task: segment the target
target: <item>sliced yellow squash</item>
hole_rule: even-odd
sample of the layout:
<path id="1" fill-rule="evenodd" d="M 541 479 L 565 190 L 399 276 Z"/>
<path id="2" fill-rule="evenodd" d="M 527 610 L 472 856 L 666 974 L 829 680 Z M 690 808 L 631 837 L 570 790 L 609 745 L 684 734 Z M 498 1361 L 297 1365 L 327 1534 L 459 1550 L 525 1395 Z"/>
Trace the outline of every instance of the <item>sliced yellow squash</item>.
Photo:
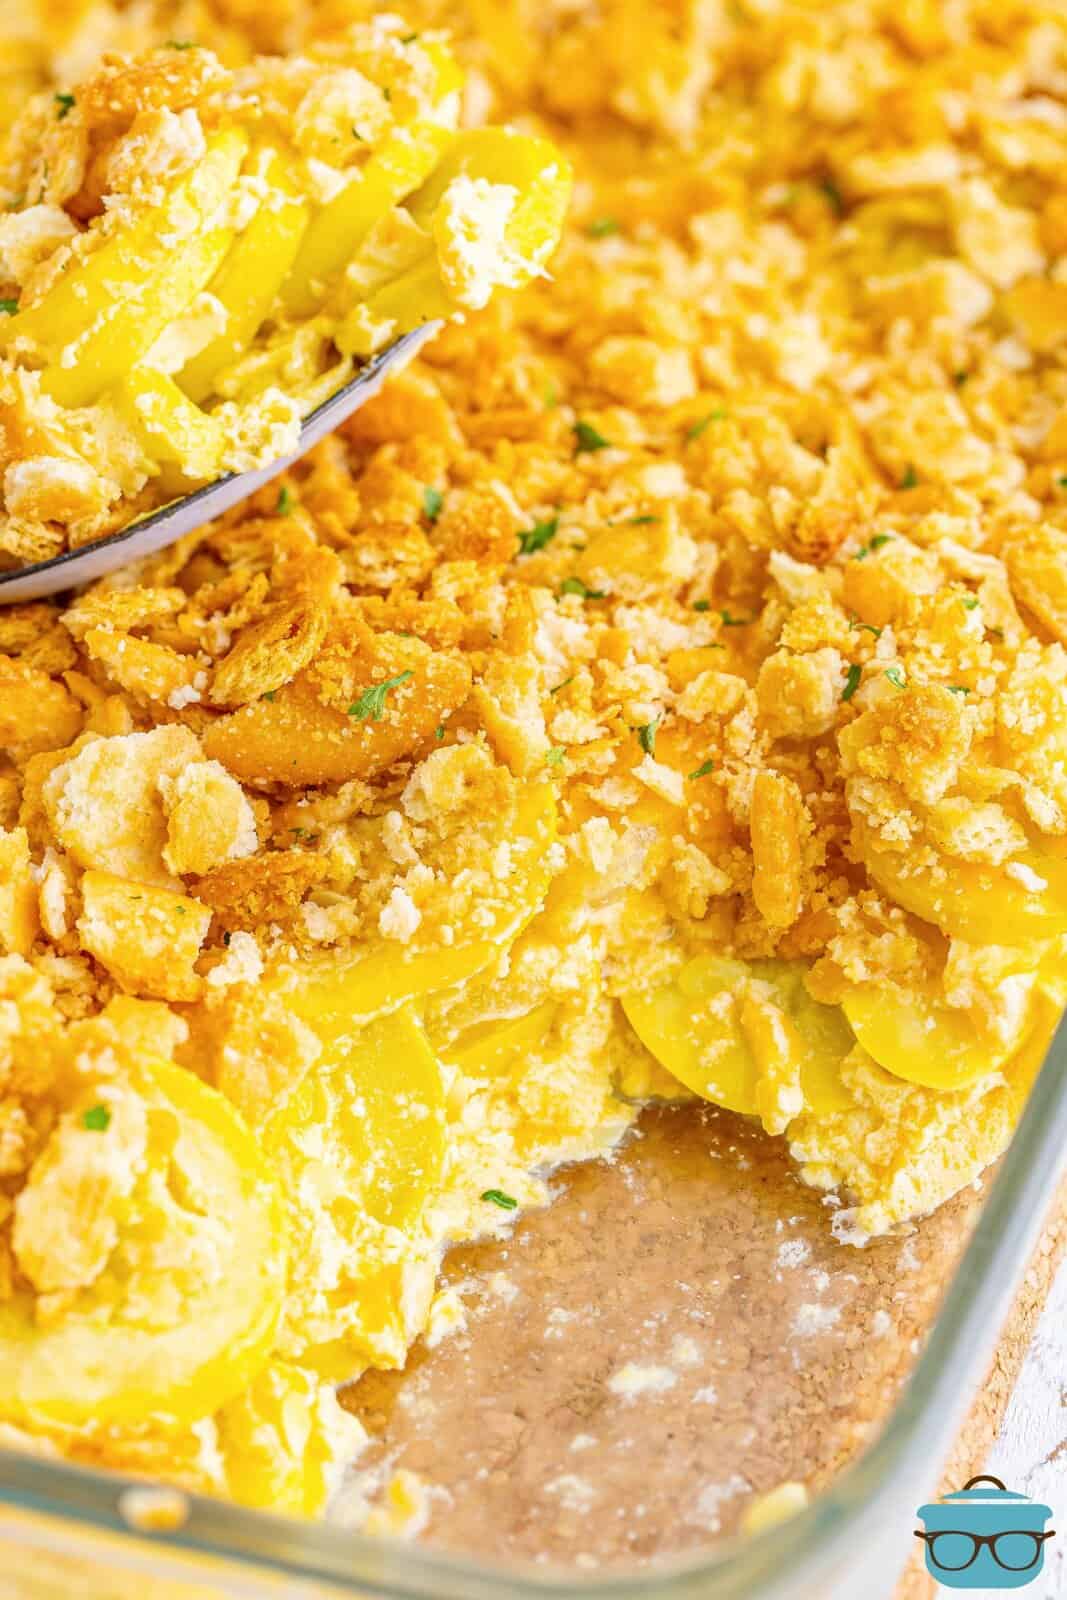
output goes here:
<path id="1" fill-rule="evenodd" d="M 136 433 L 148 458 L 161 465 L 174 467 L 194 479 L 212 479 L 219 471 L 227 440 L 223 425 L 192 402 L 171 377 L 140 365 L 124 378 L 115 391 L 116 405 Z"/>
<path id="2" fill-rule="evenodd" d="M 555 1002 L 548 1001 L 517 1018 L 487 1022 L 468 1029 L 455 1044 L 442 1052 L 444 1059 L 468 1074 L 490 1077 L 503 1076 L 544 1043 L 552 1027 L 557 1009 Z"/>
<path id="3" fill-rule="evenodd" d="M 214 220 L 236 182 L 248 145 L 247 137 L 236 129 L 214 135 L 202 160 L 175 184 L 168 198 L 113 235 L 62 276 L 36 304 L 4 321 L 0 337 L 3 346 L 27 336 L 47 358 L 41 386 L 53 399 L 67 406 L 86 405 L 113 386 L 140 360 L 166 326 L 213 277 L 233 241 L 233 228 Z"/>
<path id="4" fill-rule="evenodd" d="M 35 1297 L 21 1289 L 0 1305 L 0 1415 L 16 1423 L 140 1425 L 153 1418 L 169 1425 L 187 1424 L 212 1413 L 248 1386 L 268 1358 L 280 1313 L 286 1281 L 287 1251 L 284 1213 L 279 1190 L 255 1141 L 230 1103 L 190 1072 L 161 1060 L 141 1063 L 132 1085 L 147 1107 L 147 1159 L 118 1217 L 117 1241 L 101 1273 L 48 1319 L 38 1322 Z M 115 1135 L 105 1103 L 72 1118 L 39 1159 L 26 1190 L 53 1177 L 60 1133 L 64 1132 L 63 1158 L 79 1166 L 84 1158 L 70 1139 L 106 1141 Z M 86 1224 L 99 1190 L 85 1194 L 80 1213 Z"/>
<path id="5" fill-rule="evenodd" d="M 783 1058 L 797 1070 L 805 1101 L 816 1111 L 830 1112 L 849 1103 L 837 1070 L 856 1042 L 839 1008 L 822 1005 L 810 998 L 803 984 L 804 965 L 779 961 L 744 962 L 712 955 L 695 957 L 682 967 L 673 981 L 623 997 L 624 1012 L 642 1041 L 663 1066 L 695 1093 L 732 1111 L 754 1116 L 761 1111 L 761 1078 Z M 766 999 L 775 1010 L 774 1016 L 759 1001 Z"/>
<path id="6" fill-rule="evenodd" d="M 1016 1024 L 1008 1040 L 995 1041 L 977 1028 L 966 1013 L 948 1006 L 928 992 L 908 992 L 891 985 L 871 985 L 856 989 L 843 1000 L 843 1010 L 860 1044 L 879 1065 L 901 1079 L 935 1089 L 961 1090 L 1003 1065 L 1019 1047 L 1033 1021 L 1030 1004 L 1021 1006 Z"/>
<path id="7" fill-rule="evenodd" d="M 214 381 L 220 371 L 246 353 L 289 274 L 308 225 L 311 206 L 300 198 L 280 156 L 274 154 L 264 174 L 271 190 L 250 223 L 236 239 L 207 289 L 221 303 L 226 314 L 225 329 L 183 367 L 177 378 L 178 386 L 194 401 L 201 404 L 212 392 Z"/>
<path id="8" fill-rule="evenodd" d="M 409 1007 L 361 1027 L 344 1016 L 344 984 L 330 997 L 322 984 L 293 996 L 293 1008 L 323 1041 L 323 1055 L 283 1105 L 267 1120 L 263 1142 L 288 1194 L 310 1185 L 323 1205 L 357 1209 L 383 1224 L 405 1229 L 417 1219 L 428 1194 L 438 1183 L 445 1150 L 444 1095 L 440 1066 Z"/>
<path id="9" fill-rule="evenodd" d="M 855 826 L 853 838 L 872 879 L 906 910 L 940 928 L 946 934 L 978 944 L 1022 945 L 1047 941 L 1067 932 L 1067 858 L 1053 852 L 1050 841 L 1036 841 L 1015 860 L 995 867 L 941 856 L 936 862 L 883 848 L 862 825 Z"/>
<path id="10" fill-rule="evenodd" d="M 490 964 L 504 946 L 510 944 L 543 902 L 552 875 L 547 855 L 555 834 L 555 806 L 551 785 L 541 784 L 530 788 L 518 802 L 510 835 L 514 891 L 489 907 L 491 919 L 473 929 L 457 929 L 455 943 L 445 947 L 435 939 L 427 948 L 384 942 L 345 967 L 334 961 L 317 966 L 303 965 L 298 983 L 287 992 L 292 1009 L 319 1030 L 325 1027 L 342 1031 L 428 993 L 456 986 Z"/>
<path id="11" fill-rule="evenodd" d="M 344 1022 L 342 990 L 323 1009 L 321 988 L 310 1003 L 304 996 L 300 1013 L 324 1041 L 324 1055 L 289 1099 L 268 1119 L 263 1140 L 289 1201 L 292 1235 L 303 1243 L 294 1258 L 282 1338 L 285 1352 L 329 1380 L 349 1378 L 361 1360 L 386 1365 L 398 1363 L 416 1330 L 411 1304 L 419 1273 L 417 1230 L 425 1201 L 438 1184 L 445 1153 L 444 1089 L 440 1067 L 409 1007 L 360 1028 Z"/>

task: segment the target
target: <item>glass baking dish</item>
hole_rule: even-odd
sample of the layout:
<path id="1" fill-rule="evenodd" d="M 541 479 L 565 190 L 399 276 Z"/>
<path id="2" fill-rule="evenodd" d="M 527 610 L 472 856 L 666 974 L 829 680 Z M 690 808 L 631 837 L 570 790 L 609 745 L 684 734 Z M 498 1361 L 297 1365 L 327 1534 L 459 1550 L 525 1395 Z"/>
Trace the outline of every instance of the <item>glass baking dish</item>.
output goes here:
<path id="1" fill-rule="evenodd" d="M 296 1599 L 336 1596 L 533 1600 L 538 1595 L 590 1593 L 612 1600 L 643 1596 L 659 1600 L 831 1600 L 861 1594 L 868 1600 L 890 1595 L 910 1549 L 915 1507 L 935 1488 L 937 1472 L 984 1369 L 1063 1169 L 1067 1145 L 1067 1026 L 1060 1026 L 1012 1144 L 998 1171 L 914 1368 L 875 1438 L 796 1517 L 750 1537 L 727 1539 L 710 1549 L 607 1576 L 478 1562 L 399 1541 L 369 1538 L 338 1526 L 306 1524 L 172 1491 L 154 1491 L 130 1479 L 7 1451 L 0 1452 L 0 1525 L 6 1546 L 0 1588 L 1 1600 L 74 1600 L 188 1600 L 205 1595 Z"/>

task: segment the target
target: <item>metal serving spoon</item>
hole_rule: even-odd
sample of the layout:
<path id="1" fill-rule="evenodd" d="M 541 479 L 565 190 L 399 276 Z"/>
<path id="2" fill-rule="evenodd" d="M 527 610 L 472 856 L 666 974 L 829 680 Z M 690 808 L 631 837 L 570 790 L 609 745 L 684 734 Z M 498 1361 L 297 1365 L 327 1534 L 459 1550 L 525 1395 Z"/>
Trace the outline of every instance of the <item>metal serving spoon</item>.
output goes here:
<path id="1" fill-rule="evenodd" d="M 226 475 L 139 518 L 113 534 L 38 563 L 0 572 L 0 605 L 39 598 L 82 585 L 132 561 L 162 549 L 223 513 L 272 480 L 377 393 L 387 376 L 405 366 L 441 326 L 436 320 L 404 335 L 370 360 L 351 380 L 308 415 L 301 429 L 298 448 L 293 454 L 254 471 Z"/>

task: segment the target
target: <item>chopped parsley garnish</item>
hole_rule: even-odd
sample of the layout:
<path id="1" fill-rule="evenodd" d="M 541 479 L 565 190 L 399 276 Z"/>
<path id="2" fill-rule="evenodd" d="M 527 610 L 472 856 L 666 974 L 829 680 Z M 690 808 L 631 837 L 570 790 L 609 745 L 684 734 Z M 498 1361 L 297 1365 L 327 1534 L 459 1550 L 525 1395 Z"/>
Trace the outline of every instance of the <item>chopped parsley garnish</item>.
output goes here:
<path id="1" fill-rule="evenodd" d="M 504 1210 L 510 1211 L 518 1208 L 518 1201 L 513 1197 L 498 1189 L 492 1188 L 482 1192 L 481 1199 L 486 1202 L 491 1203 Z"/>
<path id="2" fill-rule="evenodd" d="M 890 541 L 893 535 L 885 534 L 877 534 L 866 544 L 860 547 L 855 556 L 855 560 L 864 560 L 871 553 L 881 548 Z"/>
<path id="3" fill-rule="evenodd" d="M 728 414 L 724 408 L 716 408 L 708 413 L 702 418 L 696 421 L 686 429 L 685 436 L 687 441 L 695 440 L 701 436 L 713 421 L 724 420 Z"/>
<path id="4" fill-rule="evenodd" d="M 972 596 L 963 599 L 962 602 L 965 610 L 970 611 L 976 610 L 980 603 L 977 597 Z"/>
<path id="5" fill-rule="evenodd" d="M 842 194 L 838 186 L 832 177 L 826 176 L 819 182 L 818 187 L 836 214 L 841 215 L 844 209 L 844 202 Z"/>
<path id="6" fill-rule="evenodd" d="M 1058 486 L 1067 488 L 1067 474 L 1060 474 L 1057 478 Z"/>
<path id="7" fill-rule="evenodd" d="M 649 514 L 644 514 L 628 519 L 627 525 L 636 526 L 654 524 L 660 521 L 660 517 Z"/>
<path id="8" fill-rule="evenodd" d="M 263 693 L 260 698 L 269 702 L 273 702 L 276 698 L 277 690 L 271 690 Z"/>
<path id="9" fill-rule="evenodd" d="M 58 92 L 52 96 L 57 107 L 56 118 L 60 121 L 64 120 L 76 103 L 74 94 Z"/>
<path id="10" fill-rule="evenodd" d="M 714 770 L 715 762 L 709 758 L 687 775 L 688 780 L 695 780 L 707 775 Z"/>
<path id="11" fill-rule="evenodd" d="M 591 424 L 583 420 L 578 420 L 573 425 L 573 431 L 575 438 L 575 453 L 594 452 L 609 447 L 609 441 Z"/>
<path id="12" fill-rule="evenodd" d="M 440 490 L 432 486 L 425 486 L 423 492 L 423 509 L 427 518 L 431 523 L 436 521 L 443 507 L 444 495 Z"/>
<path id="13" fill-rule="evenodd" d="M 648 723 L 637 728 L 638 740 L 641 748 L 646 754 L 654 756 L 655 752 L 656 736 L 662 717 L 657 717 Z"/>
<path id="14" fill-rule="evenodd" d="M 0 314 L 9 315 L 13 315 L 18 312 L 19 304 L 18 299 L 5 298 L 0 300 Z"/>
<path id="15" fill-rule="evenodd" d="M 277 497 L 275 509 L 277 516 L 288 516 L 291 512 L 293 504 L 293 498 L 288 485 L 283 485 L 279 490 Z"/>
<path id="16" fill-rule="evenodd" d="M 587 227 L 587 234 L 594 239 L 598 239 L 619 233 L 621 229 L 618 220 L 610 216 L 606 216 L 592 220 Z"/>
<path id="17" fill-rule="evenodd" d="M 850 621 L 849 626 L 852 631 L 868 631 L 875 639 L 880 638 L 882 632 L 881 628 L 871 624 L 862 621 L 854 617 Z"/>
<path id="18" fill-rule="evenodd" d="M 960 369 L 953 373 L 953 382 L 956 387 L 962 387 L 968 381 L 970 374 L 965 370 Z"/>
<path id="19" fill-rule="evenodd" d="M 721 610 L 719 613 L 724 627 L 734 627 L 749 625 L 754 619 L 750 617 L 734 618 L 728 610 Z"/>
<path id="20" fill-rule="evenodd" d="M 909 465 L 900 482 L 899 487 L 902 490 L 909 490 L 915 488 L 919 483 L 918 475 L 914 467 Z"/>
<path id="21" fill-rule="evenodd" d="M 693 610 L 699 612 L 708 612 L 711 608 L 711 602 L 707 599 L 697 599 L 693 604 Z"/>
<path id="22" fill-rule="evenodd" d="M 547 763 L 554 766 L 560 765 L 565 757 L 565 751 L 564 747 L 553 747 L 548 750 L 545 758 Z"/>
<path id="23" fill-rule="evenodd" d="M 904 689 L 906 685 L 906 680 L 904 672 L 902 668 L 898 666 L 893 666 L 885 670 L 885 676 L 893 685 L 899 689 Z"/>
<path id="24" fill-rule="evenodd" d="M 966 696 L 971 692 L 969 687 L 961 685 L 949 685 L 948 687 L 950 694 Z"/>
<path id="25" fill-rule="evenodd" d="M 560 595 L 577 594 L 586 599 L 599 599 L 605 597 L 606 591 L 595 590 L 591 589 L 579 578 L 575 576 L 569 576 L 562 581 L 559 588 Z"/>
<path id="26" fill-rule="evenodd" d="M 360 720 L 381 721 L 384 714 L 386 698 L 389 692 L 411 678 L 413 674 L 410 669 L 378 684 L 372 685 L 363 691 L 356 701 L 348 708 L 348 715 Z"/>
<path id="27" fill-rule="evenodd" d="M 519 553 L 525 555 L 535 553 L 549 544 L 558 532 L 559 524 L 559 515 L 546 520 L 536 520 L 532 527 L 519 533 Z"/>
<path id="28" fill-rule="evenodd" d="M 82 1118 L 82 1124 L 85 1129 L 91 1131 L 106 1131 L 111 1121 L 111 1111 L 100 1103 L 84 1111 Z"/>
<path id="29" fill-rule="evenodd" d="M 166 47 L 178 51 L 184 51 L 193 47 L 194 41 L 188 40 L 179 40 L 174 39 L 166 41 Z"/>
<path id="30" fill-rule="evenodd" d="M 574 675 L 572 674 L 551 689 L 550 694 L 554 696 L 558 694 L 574 681 Z"/>
<path id="31" fill-rule="evenodd" d="M 854 663 L 849 666 L 846 677 L 846 683 L 840 697 L 843 702 L 849 702 L 859 686 L 862 675 L 862 667 L 858 664 Z"/>
<path id="32" fill-rule="evenodd" d="M 444 740 L 445 734 L 445 730 L 444 726 L 439 724 L 434 731 L 434 739 L 439 742 Z"/>
<path id="33" fill-rule="evenodd" d="M 415 41 L 419 36 L 417 32 L 414 32 L 401 37 L 400 42 L 403 46 L 409 44 Z"/>

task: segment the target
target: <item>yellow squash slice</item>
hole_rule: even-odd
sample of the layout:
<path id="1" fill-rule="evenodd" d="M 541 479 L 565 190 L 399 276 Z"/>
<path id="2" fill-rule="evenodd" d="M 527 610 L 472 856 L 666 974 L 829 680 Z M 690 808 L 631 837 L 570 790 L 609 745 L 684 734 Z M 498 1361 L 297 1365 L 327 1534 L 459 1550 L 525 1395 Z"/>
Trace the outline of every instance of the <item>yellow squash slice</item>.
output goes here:
<path id="1" fill-rule="evenodd" d="M 176 183 L 167 199 L 112 235 L 61 277 L 36 304 L 6 320 L 0 333 L 4 346 L 21 337 L 28 337 L 48 360 L 41 382 L 46 393 L 64 406 L 86 405 L 117 383 L 145 354 L 162 331 L 210 281 L 232 244 L 233 229 L 214 220 L 238 177 L 249 141 L 238 129 L 216 134 L 200 163 Z"/>
<path id="2" fill-rule="evenodd" d="M 289 1200 L 292 1235 L 303 1243 L 294 1257 L 282 1339 L 287 1354 L 336 1382 L 351 1376 L 361 1359 L 396 1365 L 415 1331 L 410 1305 L 418 1270 L 417 1228 L 426 1200 L 439 1182 L 446 1146 L 443 1084 L 440 1067 L 409 1007 L 361 1027 L 344 1020 L 343 988 L 331 996 L 319 985 L 313 995 L 301 995 L 298 1011 L 323 1040 L 324 1054 L 291 1097 L 268 1119 L 263 1140 Z"/>
<path id="3" fill-rule="evenodd" d="M 1006 1040 L 998 1041 L 980 1031 L 965 1012 L 948 1006 L 928 993 L 910 993 L 891 985 L 870 985 L 857 989 L 843 1001 L 843 1009 L 860 1045 L 886 1070 L 907 1081 L 940 1090 L 961 1090 L 1004 1065 L 1019 1047 L 1032 1024 L 1031 1004 L 1021 1005 L 1015 1027 Z"/>
<path id="4" fill-rule="evenodd" d="M 761 1077 L 786 1066 L 797 1070 L 805 1101 L 816 1111 L 830 1112 L 849 1103 L 839 1080 L 838 1065 L 856 1043 L 839 1008 L 822 1005 L 810 998 L 803 984 L 804 965 L 779 961 L 742 962 L 719 956 L 698 956 L 689 961 L 670 982 L 623 997 L 624 1012 L 641 1040 L 662 1065 L 696 1094 L 732 1111 L 755 1116 L 762 1110 Z"/>
<path id="5" fill-rule="evenodd" d="M 147 1159 L 118 1219 L 117 1241 L 100 1275 L 44 1320 L 37 1319 L 35 1298 L 21 1290 L 0 1304 L 0 1415 L 16 1423 L 139 1425 L 153 1418 L 175 1427 L 207 1416 L 245 1389 L 268 1359 L 282 1305 L 288 1265 L 284 1213 L 279 1191 L 255 1141 L 230 1103 L 190 1072 L 161 1060 L 139 1065 L 132 1086 L 148 1107 Z M 116 1129 L 89 1123 L 84 1112 L 73 1120 L 74 1138 L 107 1141 Z M 51 1158 L 47 1146 L 26 1188 L 48 1180 Z M 87 1225 L 94 1196 L 86 1196 L 71 1226 Z"/>
<path id="6" fill-rule="evenodd" d="M 385 1225 L 406 1229 L 419 1217 L 426 1197 L 438 1183 L 445 1150 L 444 1095 L 440 1066 L 409 1007 L 361 1027 L 344 1018 L 342 985 L 329 997 L 323 984 L 293 996 L 293 1008 L 323 1041 L 323 1055 L 284 1104 L 269 1118 L 264 1134 L 265 1146 L 289 1195 L 310 1183 L 325 1204 L 356 1208 Z"/>
<path id="7" fill-rule="evenodd" d="M 872 879 L 905 909 L 940 928 L 946 934 L 978 944 L 1022 945 L 1047 941 L 1067 932 L 1067 857 L 1053 852 L 1047 840 L 1036 841 L 1014 861 L 996 867 L 944 857 L 932 865 L 914 859 L 907 853 L 882 849 L 862 825 L 854 826 L 854 841 Z"/>
<path id="8" fill-rule="evenodd" d="M 134 369 L 119 385 L 115 393 L 116 404 L 137 435 L 146 454 L 153 460 L 176 469 L 194 479 L 211 479 L 217 475 L 227 442 L 223 424 L 195 405 L 170 377 L 163 373 L 141 366 Z"/>
<path id="9" fill-rule="evenodd" d="M 531 919 L 545 897 L 552 873 L 546 856 L 555 835 L 555 807 L 551 786 L 543 783 L 528 790 L 517 804 L 511 836 L 514 890 L 491 907 L 491 921 L 469 930 L 456 929 L 455 943 L 446 947 L 435 940 L 423 949 L 414 941 L 398 948 L 395 942 L 383 943 L 347 966 L 339 966 L 336 960 L 317 969 L 304 964 L 298 984 L 287 992 L 288 1001 L 297 1014 L 317 1029 L 328 1027 L 342 1030 L 382 1014 L 420 996 L 457 985 L 489 965 Z"/>
<path id="10" fill-rule="evenodd" d="M 467 1030 L 454 1045 L 442 1051 L 444 1059 L 467 1074 L 485 1077 L 501 1077 L 509 1073 L 514 1066 L 525 1061 L 531 1052 L 541 1047 L 551 1030 L 557 1009 L 555 1002 L 547 1001 L 517 1018 L 481 1023 Z"/>
<path id="11" fill-rule="evenodd" d="M 308 225 L 310 205 L 299 199 L 281 158 L 275 154 L 269 161 L 265 175 L 271 191 L 246 229 L 238 236 L 207 288 L 227 313 L 225 329 L 184 366 L 177 378 L 178 385 L 194 402 L 203 403 L 211 393 L 217 373 L 246 353 L 290 272 Z"/>

